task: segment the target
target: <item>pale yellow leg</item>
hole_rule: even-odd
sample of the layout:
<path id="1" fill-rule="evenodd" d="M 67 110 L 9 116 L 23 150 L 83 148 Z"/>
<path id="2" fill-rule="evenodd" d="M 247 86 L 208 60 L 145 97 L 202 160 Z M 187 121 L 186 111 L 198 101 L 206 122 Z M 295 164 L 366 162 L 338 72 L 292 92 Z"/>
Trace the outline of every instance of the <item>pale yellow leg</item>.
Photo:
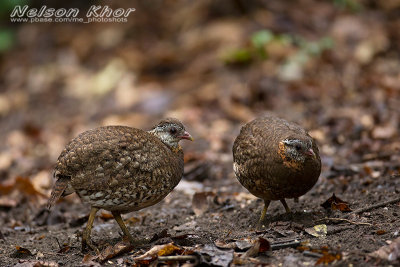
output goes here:
<path id="1" fill-rule="evenodd" d="M 261 214 L 261 216 L 259 220 L 259 223 L 262 223 L 263 219 L 264 220 L 266 213 L 271 201 L 269 200 L 264 200 L 264 206 L 263 210 Z"/>
<path id="2" fill-rule="evenodd" d="M 87 246 L 88 246 L 98 254 L 99 254 L 99 252 L 98 248 L 93 245 L 90 238 L 92 228 L 95 217 L 96 214 L 99 209 L 94 207 L 92 207 L 90 212 L 89 217 L 86 228 L 83 233 L 82 240 L 82 251 L 84 251 L 86 247 Z"/>
<path id="3" fill-rule="evenodd" d="M 291 211 L 285 200 L 286 199 L 282 199 L 280 200 L 284 207 L 287 213 L 290 213 Z"/>
<path id="4" fill-rule="evenodd" d="M 134 243 L 134 240 L 132 236 L 128 230 L 122 218 L 120 213 L 115 211 L 112 211 L 115 221 L 116 220 L 122 231 L 126 238 L 127 237 L 131 243 Z"/>

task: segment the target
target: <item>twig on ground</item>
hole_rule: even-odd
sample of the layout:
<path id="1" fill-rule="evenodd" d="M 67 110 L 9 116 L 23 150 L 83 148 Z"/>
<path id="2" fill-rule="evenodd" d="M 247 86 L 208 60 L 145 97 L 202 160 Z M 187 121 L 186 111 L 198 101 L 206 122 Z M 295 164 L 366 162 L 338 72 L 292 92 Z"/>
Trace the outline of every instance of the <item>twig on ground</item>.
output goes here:
<path id="1" fill-rule="evenodd" d="M 319 253 L 308 251 L 304 251 L 303 254 L 305 256 L 311 257 L 318 258 L 322 257 L 323 255 Z"/>
<path id="2" fill-rule="evenodd" d="M 270 244 L 271 250 L 277 250 L 290 247 L 294 248 L 298 247 L 301 243 L 300 240 L 296 239 L 292 240 L 291 240 L 283 242 L 277 242 Z"/>
<path id="3" fill-rule="evenodd" d="M 62 249 L 61 245 L 57 237 L 55 237 L 55 239 L 58 245 L 60 251 Z"/>
<path id="4" fill-rule="evenodd" d="M 59 256 L 62 254 L 60 253 L 52 252 L 40 251 L 44 254 L 55 256 Z"/>
<path id="5" fill-rule="evenodd" d="M 400 197 L 397 198 L 383 202 L 372 205 L 368 207 L 361 208 L 353 211 L 341 217 L 343 218 L 347 218 L 352 215 L 355 214 L 361 213 L 367 211 L 374 209 L 391 204 L 398 202 L 400 202 Z"/>
<path id="6" fill-rule="evenodd" d="M 343 218 L 323 218 L 318 220 L 315 222 L 326 221 L 324 220 L 338 221 L 342 221 L 347 222 L 351 224 L 360 225 L 365 225 L 372 226 L 374 225 L 369 223 L 357 222 L 351 221 L 347 219 Z"/>
<path id="7" fill-rule="evenodd" d="M 194 255 L 178 255 L 176 256 L 158 256 L 158 261 L 192 261 L 198 262 L 198 257 Z"/>

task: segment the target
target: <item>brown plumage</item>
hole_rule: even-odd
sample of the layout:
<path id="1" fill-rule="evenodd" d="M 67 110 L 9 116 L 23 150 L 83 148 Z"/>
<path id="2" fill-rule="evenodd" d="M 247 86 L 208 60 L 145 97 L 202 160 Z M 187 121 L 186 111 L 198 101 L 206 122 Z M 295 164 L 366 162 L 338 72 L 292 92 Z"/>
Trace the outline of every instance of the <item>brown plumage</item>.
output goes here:
<path id="1" fill-rule="evenodd" d="M 273 116 L 266 116 L 255 119 L 243 126 L 233 145 L 234 171 L 236 176 L 240 183 L 254 195 L 264 200 L 265 204 L 260 220 L 264 219 L 268 206 L 272 200 L 280 200 L 288 213 L 290 210 L 285 201 L 286 198 L 297 198 L 310 190 L 317 181 L 321 171 L 321 164 L 318 147 L 312 137 L 310 137 L 306 131 L 298 125 Z"/>
<path id="2" fill-rule="evenodd" d="M 96 250 L 90 241 L 90 232 L 97 209 L 103 209 L 111 211 L 125 235 L 133 242 L 133 238 L 122 221 L 121 214 L 142 209 L 155 204 L 162 200 L 180 182 L 183 172 L 183 152 L 179 144 L 180 139 L 192 139 L 181 122 L 175 119 L 165 119 L 148 132 L 142 130 L 124 126 L 106 126 L 87 131 L 80 134 L 67 145 L 58 158 L 54 174 L 56 181 L 48 204 L 49 208 L 62 196 L 76 192 L 83 201 L 89 203 L 92 208 L 82 242 L 82 249 L 87 245 Z"/>

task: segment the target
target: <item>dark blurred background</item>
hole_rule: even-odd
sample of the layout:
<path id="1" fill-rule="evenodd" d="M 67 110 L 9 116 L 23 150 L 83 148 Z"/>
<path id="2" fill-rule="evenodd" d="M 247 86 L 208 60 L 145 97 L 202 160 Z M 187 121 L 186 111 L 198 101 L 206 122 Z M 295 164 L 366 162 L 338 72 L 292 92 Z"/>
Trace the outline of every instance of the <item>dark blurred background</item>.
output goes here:
<path id="1" fill-rule="evenodd" d="M 0 30 L 0 183 L 12 184 L 18 176 L 30 178 L 36 190 L 48 195 L 51 184 L 51 169 L 63 147 L 72 138 L 82 131 L 102 125 L 122 124 L 147 130 L 162 117 L 170 116 L 180 118 L 197 141 L 184 144 L 188 169 L 205 168 L 212 172 L 205 178 L 233 178 L 231 167 L 231 145 L 242 124 L 261 114 L 270 113 L 298 123 L 307 128 L 319 143 L 324 165 L 323 177 L 328 176 L 333 166 L 381 159 L 393 163 L 365 168 L 365 175 L 397 173 L 399 169 L 399 153 L 400 67 L 399 58 L 400 36 L 400 1 L 336 0 L 200 1 L 179 0 L 173 1 L 73 1 L 66 4 L 25 0 L 0 2 L 1 25 Z M 72 7 L 81 9 L 79 16 L 83 16 L 91 5 L 107 5 L 113 8 L 135 8 L 124 23 L 18 23 L 10 21 L 10 14 L 16 4 L 39 8 L 44 5 L 55 8 Z"/>

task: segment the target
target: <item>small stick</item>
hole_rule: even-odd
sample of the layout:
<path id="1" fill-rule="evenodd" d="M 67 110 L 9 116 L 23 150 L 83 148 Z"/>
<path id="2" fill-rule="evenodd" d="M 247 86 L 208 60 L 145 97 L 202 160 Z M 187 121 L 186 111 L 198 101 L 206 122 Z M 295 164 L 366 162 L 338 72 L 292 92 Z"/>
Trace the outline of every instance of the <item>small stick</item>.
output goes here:
<path id="1" fill-rule="evenodd" d="M 158 260 L 161 261 L 183 261 L 192 260 L 196 262 L 198 262 L 198 260 L 197 256 L 193 255 L 178 255 L 176 256 L 158 256 Z"/>
<path id="2" fill-rule="evenodd" d="M 397 198 L 383 202 L 372 205 L 368 207 L 361 208 L 353 211 L 343 216 L 342 218 L 347 218 L 353 214 L 356 214 L 371 210 L 377 208 L 391 204 L 395 203 L 400 202 L 400 197 Z"/>
<path id="3" fill-rule="evenodd" d="M 299 246 L 301 242 L 300 241 L 295 239 L 295 240 L 283 242 L 278 242 L 270 244 L 271 250 L 277 250 L 285 248 L 291 247 L 295 248 Z"/>
<path id="4" fill-rule="evenodd" d="M 322 254 L 314 252 L 308 251 L 304 251 L 303 254 L 305 256 L 313 257 L 315 258 L 319 258 L 323 256 Z"/>
<path id="5" fill-rule="evenodd" d="M 43 251 L 42 253 L 45 254 L 55 256 L 60 256 L 60 253 L 48 252 Z"/>
<path id="6" fill-rule="evenodd" d="M 322 218 L 324 219 L 320 219 L 315 222 L 317 222 L 326 220 L 337 221 L 342 221 L 347 222 L 351 224 L 360 225 L 364 225 L 373 226 L 372 224 L 368 223 L 358 222 L 354 222 L 344 218 Z"/>
<path id="7" fill-rule="evenodd" d="M 55 239 L 58 245 L 60 251 L 62 248 L 59 241 L 57 237 L 55 237 Z"/>

